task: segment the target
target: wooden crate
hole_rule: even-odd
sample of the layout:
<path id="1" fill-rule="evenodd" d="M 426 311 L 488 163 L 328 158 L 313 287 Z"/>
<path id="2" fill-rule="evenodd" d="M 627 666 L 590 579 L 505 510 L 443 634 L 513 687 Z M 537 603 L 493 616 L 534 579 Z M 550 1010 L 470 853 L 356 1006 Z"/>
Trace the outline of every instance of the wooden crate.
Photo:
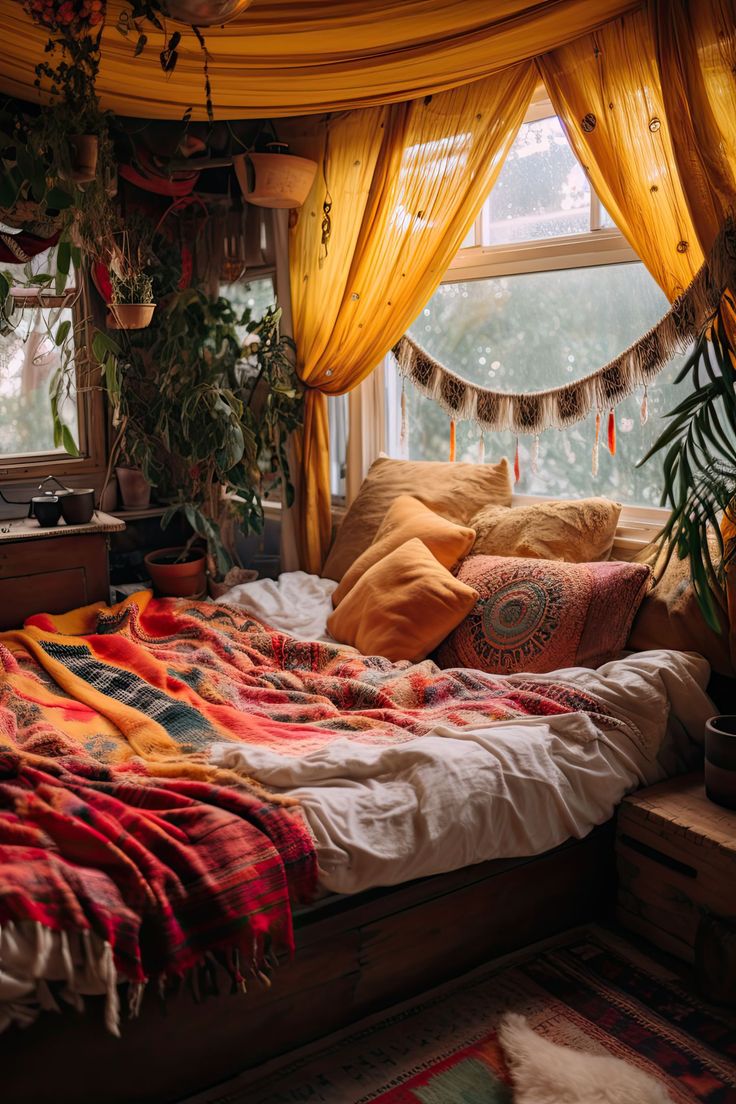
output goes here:
<path id="1" fill-rule="evenodd" d="M 689 962 L 696 962 L 703 941 L 704 923 L 720 924 L 724 933 L 736 932 L 736 812 L 715 805 L 706 798 L 702 775 L 696 774 L 668 781 L 641 791 L 625 799 L 619 812 L 616 836 L 616 849 L 619 882 L 617 916 L 622 925 L 643 936 L 659 947 Z"/>

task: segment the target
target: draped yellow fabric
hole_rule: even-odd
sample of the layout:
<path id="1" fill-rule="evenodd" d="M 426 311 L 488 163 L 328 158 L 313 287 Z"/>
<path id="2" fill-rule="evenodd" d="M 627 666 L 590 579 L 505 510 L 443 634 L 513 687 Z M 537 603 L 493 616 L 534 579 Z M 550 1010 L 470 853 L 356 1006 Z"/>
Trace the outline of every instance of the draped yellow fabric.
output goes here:
<path id="1" fill-rule="evenodd" d="M 593 187 L 609 213 L 671 301 L 688 285 L 704 259 L 678 170 L 671 132 L 674 128 L 665 111 L 651 24 L 645 9 L 618 18 L 600 30 L 538 58 L 540 70 L 554 106 L 563 123 L 577 157 L 589 173 Z"/>
<path id="2" fill-rule="evenodd" d="M 308 386 L 302 453 L 300 512 L 302 567 L 319 572 L 328 547 L 330 535 L 328 436 L 324 394 L 341 394 L 357 386 L 375 367 L 434 292 L 492 186 L 524 116 L 536 82 L 534 63 L 525 63 L 488 78 L 429 98 L 351 113 L 328 122 L 308 119 L 286 129 L 286 134 L 323 166 L 293 229 L 290 253 L 292 307 L 299 373 Z M 332 227 L 326 255 L 321 240 L 324 197 L 332 199 Z"/>
<path id="3" fill-rule="evenodd" d="M 710 247 L 726 215 L 736 200 L 736 18 L 735 0 L 652 0 L 652 15 L 666 114 L 677 123 L 672 129 L 672 141 L 680 176 L 700 242 L 705 250 Z"/>
<path id="4" fill-rule="evenodd" d="M 475 81 L 587 32 L 633 6 L 638 0 L 440 0 L 257 0 L 230 24 L 205 28 L 217 118 L 273 118 L 407 100 Z M 120 13 L 128 10 L 123 0 L 110 0 L 103 38 L 99 89 L 103 105 L 122 115 L 178 119 L 192 106 L 195 118 L 204 118 L 202 55 L 193 33 L 172 22 L 168 28 L 183 30 L 176 70 L 167 77 L 161 72 L 158 56 L 164 41 L 162 33 L 146 25 L 149 41 L 141 57 L 133 58 L 136 33 L 125 39 L 116 28 Z M 34 66 L 42 55 L 46 34 L 33 26 L 18 0 L 0 0 L 0 21 L 3 31 L 0 49 L 0 91 L 35 100 Z"/>

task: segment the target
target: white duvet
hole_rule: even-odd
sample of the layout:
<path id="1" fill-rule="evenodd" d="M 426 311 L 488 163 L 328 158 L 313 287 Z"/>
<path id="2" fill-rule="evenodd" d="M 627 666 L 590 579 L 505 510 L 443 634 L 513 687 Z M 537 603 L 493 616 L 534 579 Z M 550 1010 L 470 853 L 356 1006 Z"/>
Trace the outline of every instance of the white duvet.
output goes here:
<path id="1" fill-rule="evenodd" d="M 346 894 L 446 871 L 489 859 L 538 854 L 607 821 L 625 793 L 687 768 L 702 737 L 705 720 L 716 711 L 705 693 L 709 664 L 697 655 L 663 650 L 632 655 L 607 664 L 595 671 L 578 667 L 534 677 L 577 685 L 606 705 L 619 723 L 608 725 L 582 713 L 492 723 L 472 730 L 445 725 L 400 746 L 376 747 L 345 739 L 298 758 L 239 744 L 222 743 L 214 753 L 220 763 L 254 776 L 273 790 L 287 790 L 299 799 L 316 843 L 322 888 Z M 311 639 L 323 636 L 335 584 L 300 572 L 237 587 L 221 600 L 242 606 L 274 626 Z"/>

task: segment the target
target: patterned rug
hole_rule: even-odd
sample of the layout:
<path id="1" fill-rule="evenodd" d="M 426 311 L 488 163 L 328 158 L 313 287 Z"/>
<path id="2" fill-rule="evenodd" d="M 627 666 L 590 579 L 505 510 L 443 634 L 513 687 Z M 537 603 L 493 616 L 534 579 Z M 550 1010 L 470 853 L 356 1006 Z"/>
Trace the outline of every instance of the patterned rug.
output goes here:
<path id="1" fill-rule="evenodd" d="M 349 1029 L 299 1058 L 240 1078 L 192 1100 L 189 1104 L 412 1104 L 513 1104 L 510 1080 L 494 1030 L 505 1011 L 513 1010 L 524 1014 L 535 1031 L 555 1043 L 621 1058 L 662 1081 L 675 1104 L 736 1104 L 736 1015 L 704 1004 L 685 989 L 677 976 L 618 938 L 594 926 L 486 966 L 390 1013 Z"/>

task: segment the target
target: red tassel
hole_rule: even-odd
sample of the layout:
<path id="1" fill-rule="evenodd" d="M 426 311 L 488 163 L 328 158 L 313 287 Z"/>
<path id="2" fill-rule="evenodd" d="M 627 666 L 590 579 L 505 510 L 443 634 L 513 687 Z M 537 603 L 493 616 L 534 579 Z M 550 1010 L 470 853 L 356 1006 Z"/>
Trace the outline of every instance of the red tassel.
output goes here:
<path id="1" fill-rule="evenodd" d="M 449 462 L 454 462 L 456 458 L 456 424 L 454 420 L 451 420 L 450 425 L 450 435 L 449 458 Z"/>
<path id="2" fill-rule="evenodd" d="M 612 407 L 609 413 L 607 433 L 607 444 L 609 452 L 613 457 L 616 452 L 616 427 L 614 410 Z"/>
<path id="3" fill-rule="evenodd" d="M 518 483 L 520 478 L 520 469 L 519 446 L 519 441 L 517 436 L 516 443 L 516 447 L 514 461 L 514 484 Z"/>

